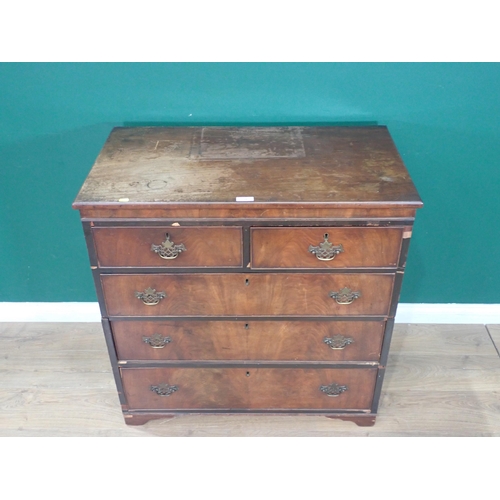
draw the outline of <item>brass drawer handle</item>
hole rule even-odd
[[[152,337],[147,337],[143,336],[143,342],[151,346],[151,347],[156,349],[163,348],[169,343],[173,340],[169,337],[164,337],[159,334],[160,333],[156,333],[151,336]]]
[[[355,300],[361,297],[361,292],[357,291],[353,291],[349,288],[345,287],[336,292],[330,292],[329,295],[330,297],[335,299],[338,304],[345,305],[351,304]]]
[[[332,337],[325,337],[323,340],[324,343],[328,345],[331,349],[335,350],[339,350],[343,349],[348,345],[352,344],[355,340],[353,338],[345,337],[339,334]]]
[[[187,250],[183,243],[176,245],[172,240],[171,242],[169,233],[166,233],[166,239],[159,245],[151,244],[151,251],[157,254],[162,258],[168,260],[177,258],[180,253]]]
[[[341,385],[334,383],[330,384],[332,385],[324,385],[320,386],[320,391],[326,394],[327,396],[332,397],[337,397],[344,392],[348,390],[348,387],[345,385]]]
[[[164,383],[166,384],[152,385],[150,387],[151,391],[152,391],[159,395],[160,396],[169,396],[173,394],[174,392],[178,391],[178,387],[176,386],[172,386],[168,384]]]
[[[152,288],[148,288],[141,292],[135,292],[136,298],[140,299],[146,305],[152,306],[157,305],[160,301],[166,297],[166,292],[156,292],[156,290]]]
[[[343,246],[341,244],[335,245],[328,241],[328,233],[324,233],[324,241],[317,246],[309,245],[309,252],[315,255],[318,260],[327,261],[333,260],[338,254],[344,252]]]

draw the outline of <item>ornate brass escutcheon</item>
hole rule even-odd
[[[143,336],[143,342],[149,345],[153,348],[157,349],[160,348],[164,348],[167,344],[171,342],[173,340],[169,337],[164,337],[159,334],[160,333],[156,333],[151,336],[152,337],[147,337]]]
[[[324,385],[320,386],[319,390],[327,395],[327,396],[332,397],[336,397],[349,389],[346,385],[341,385],[334,383],[330,384],[332,385]]]
[[[345,305],[351,304],[355,300],[361,297],[361,292],[357,291],[352,291],[349,287],[345,287],[336,292],[330,292],[329,295],[330,297],[335,299],[338,304]]]
[[[168,384],[164,383],[166,384],[152,385],[150,387],[151,391],[152,391],[159,395],[160,396],[169,396],[175,392],[179,390],[177,386],[172,386]]]
[[[328,233],[324,233],[324,241],[317,246],[309,245],[309,252],[315,255],[318,260],[327,261],[333,260],[338,254],[344,252],[343,246],[341,244],[335,245],[328,241]]]
[[[162,258],[168,260],[177,258],[180,253],[187,250],[184,244],[180,244],[176,245],[172,240],[171,242],[169,233],[166,233],[166,239],[159,245],[151,244],[151,251],[157,254]]]
[[[158,292],[152,288],[148,288],[141,292],[135,292],[136,298],[140,299],[146,305],[152,306],[157,305],[160,301],[166,297],[166,292]]]
[[[339,335],[335,335],[332,337],[325,337],[323,340],[324,343],[330,346],[331,349],[335,350],[339,350],[343,349],[348,345],[352,344],[354,341],[354,339],[338,334]]]

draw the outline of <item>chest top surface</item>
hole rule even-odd
[[[159,127],[115,128],[110,135],[80,191],[73,206],[79,208],[90,206],[114,206],[126,202],[128,206],[175,205],[188,203],[211,204],[232,204],[242,197],[256,203],[343,206],[356,205],[418,208],[423,204],[385,126],[370,127]]]

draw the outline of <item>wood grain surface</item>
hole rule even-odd
[[[343,369],[321,368],[317,369],[246,367],[239,368],[121,368],[125,394],[131,409],[248,409],[322,409],[339,409],[370,410],[377,373],[377,368]],[[150,387],[165,384],[176,387],[176,391],[168,396],[161,396],[152,391]],[[319,389],[332,384],[344,386],[346,391],[337,396],[329,396]]]
[[[500,358],[491,337],[500,345],[500,325],[487,325],[491,336],[483,325],[408,325],[396,324],[376,424],[368,428],[358,427],[352,423],[315,416],[229,415],[188,415],[168,420],[158,420],[139,427],[127,426],[124,422],[100,324],[30,323],[0,323],[0,436],[500,436]]]
[[[98,157],[74,204],[74,208],[82,208],[87,204],[109,203],[118,208],[125,202],[138,208],[145,204],[169,205],[187,203],[235,203],[237,197],[253,197],[255,202],[267,203],[282,202],[295,204],[317,202],[328,203],[334,206],[371,202],[383,207],[403,206],[419,208],[421,201],[386,127],[161,127],[115,128]]]
[[[215,274],[206,274],[101,275],[107,312],[109,316],[184,316],[199,317],[224,316],[383,316],[388,314],[394,279],[394,274],[304,274],[300,273],[288,274]],[[361,297],[348,304],[340,305],[329,295],[332,291],[336,292],[345,287],[361,292]],[[165,293],[166,297],[154,306],[145,305],[134,293],[143,292],[148,288]]]
[[[293,228],[251,228],[251,264],[253,268],[352,268],[375,267],[396,267],[400,253],[403,228],[332,228],[327,227],[315,228],[310,227],[304,228],[297,227]],[[325,236],[330,244],[337,246],[342,245],[342,252],[329,261],[320,260],[308,249],[312,246],[317,247],[325,241]]]
[[[487,325],[486,328],[489,334],[491,339],[500,355],[500,325]]]
[[[270,360],[293,361],[378,361],[385,322],[362,321],[247,321],[113,321],[111,325],[118,355],[121,360]],[[341,349],[333,349],[324,341],[337,335],[343,336],[351,342]],[[149,338],[156,334],[170,341],[162,348],[152,348],[149,344],[144,342],[144,337]]]
[[[416,208],[400,208],[396,206],[389,209],[383,208],[369,207],[365,204],[357,206],[333,207],[323,204],[302,205],[298,208],[291,204],[258,204],[254,203],[216,204],[184,204],[180,207],[175,206],[158,206],[154,204],[135,206],[127,202],[118,204],[112,208],[105,204],[92,203],[81,205],[80,214],[83,219],[113,219],[117,218],[132,219],[172,219],[177,222],[187,218],[198,219],[210,218],[223,219],[249,219],[270,220],[281,219],[302,220],[306,224],[311,224],[314,220],[335,219],[343,220],[348,219],[367,219],[375,224],[385,219],[404,219],[405,221],[414,219],[416,212]]]
[[[184,228],[167,226],[165,227],[125,227],[100,228],[94,227],[92,231],[95,243],[98,260],[101,267],[162,267],[166,268],[187,267],[242,267],[242,231],[240,227],[192,227]],[[175,245],[184,245],[185,249],[175,259],[164,259],[151,250],[152,245],[161,245],[166,239],[166,234]]]

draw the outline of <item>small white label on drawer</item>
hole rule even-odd
[[[252,202],[254,201],[254,197],[252,196],[242,196],[240,197],[236,197],[236,201],[239,202]]]

